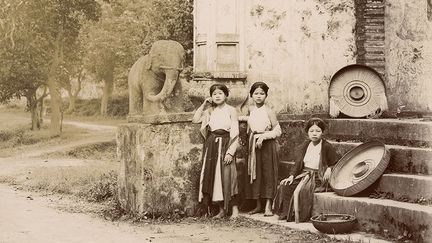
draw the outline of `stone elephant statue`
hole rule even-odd
[[[141,57],[134,63],[129,73],[128,79],[129,97],[129,115],[154,114],[165,113],[165,108],[163,102],[169,97],[178,81],[180,71],[182,71],[185,58],[185,51],[181,44],[175,41],[169,40],[161,40],[153,43],[151,48],[149,54]]]

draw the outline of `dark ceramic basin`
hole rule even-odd
[[[344,214],[319,214],[321,215],[316,215],[311,218],[312,223],[315,228],[321,232],[329,234],[336,234],[347,233],[351,232],[354,228],[357,222],[356,217],[352,215]]]

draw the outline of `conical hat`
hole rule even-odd
[[[330,185],[337,194],[344,196],[350,196],[358,193],[364,190],[373,184],[383,173],[387,167],[390,159],[390,152],[382,142],[376,141],[371,141],[360,145],[351,150],[340,159],[334,167],[330,179]]]
[[[341,112],[348,116],[357,118],[364,117],[373,114],[378,110],[382,111],[387,109],[387,102],[384,82],[381,78],[378,72],[373,69],[366,66],[356,64],[347,66],[339,70],[331,79],[329,89],[330,109],[336,109],[337,111],[334,116],[330,111],[332,117],[336,117]]]

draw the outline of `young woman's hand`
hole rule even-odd
[[[280,185],[286,185],[284,186],[288,185],[286,184],[291,185],[294,179],[294,176],[292,175],[288,177],[289,178],[283,179],[280,183]]]
[[[331,168],[327,168],[324,174],[323,179],[324,181],[328,181],[330,179],[331,173]]]
[[[256,142],[256,146],[257,148],[261,148],[262,144],[264,140],[262,136],[259,136]]]
[[[230,154],[226,154],[224,159],[224,163],[225,165],[229,165],[232,161],[233,160],[233,156]]]
[[[204,100],[204,102],[207,106],[208,105],[212,105],[213,102],[211,97],[207,98]]]

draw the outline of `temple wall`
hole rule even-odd
[[[431,112],[432,108],[432,34],[432,2],[425,0],[389,0],[386,2],[385,23],[386,76],[387,92],[390,109],[395,110],[399,107],[403,107],[402,111],[407,110],[412,111]]]
[[[235,90],[235,99],[240,100],[246,98],[248,89],[253,82],[266,81],[270,87],[268,103],[279,113],[299,114],[328,113],[328,88],[332,75],[344,66],[356,63],[366,65],[378,71],[384,79],[390,113],[396,113],[400,107],[404,107],[402,111],[431,112],[432,100],[431,92],[432,56],[432,0],[355,0],[289,0],[275,0],[271,1],[259,0],[206,1],[197,0],[195,24],[195,70],[204,75],[199,76],[205,81],[193,92],[202,92],[198,96],[206,96],[207,88],[214,82],[228,82]],[[239,89],[245,94],[239,94]]]
[[[307,1],[297,0],[288,2],[283,0],[273,1],[264,1],[252,0],[246,7],[245,21],[246,27],[245,35],[247,79],[247,83],[251,84],[256,81],[264,81],[270,85],[270,91],[268,101],[278,112],[285,112],[297,114],[312,113],[324,113],[328,111],[328,89],[331,76],[338,70],[347,65],[356,63],[356,51],[354,29],[355,24],[354,7],[353,1],[344,0],[316,1]]]

